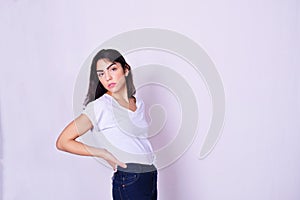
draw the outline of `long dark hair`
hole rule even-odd
[[[128,69],[129,73],[128,74],[125,78],[126,80],[127,92],[128,98],[133,96],[134,95],[136,91],[133,81],[130,64],[129,66],[124,58],[117,50],[113,49],[102,49],[93,58],[90,70],[90,76],[88,92],[85,100],[84,103],[85,106],[90,102],[100,97],[108,91],[104,88],[104,87],[99,80],[96,70],[96,65],[99,59],[105,59],[111,62],[116,62],[120,63],[125,73],[125,69]]]

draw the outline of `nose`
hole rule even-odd
[[[106,80],[110,80],[111,78],[111,76],[108,70],[105,70],[104,74],[105,72],[105,76]]]

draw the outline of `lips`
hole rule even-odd
[[[112,88],[117,84],[115,83],[110,83],[109,85],[108,83],[108,88]]]

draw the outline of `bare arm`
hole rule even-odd
[[[105,149],[97,148],[87,145],[78,141],[76,141],[76,137],[77,138],[85,133],[93,127],[92,123],[91,122],[87,116],[83,114],[82,114],[73,121],[67,125],[61,133],[56,142],[56,147],[60,150],[79,155],[86,156],[93,156],[105,159],[112,167],[115,171],[116,169],[116,165],[126,168],[126,164],[116,159],[110,152]]]

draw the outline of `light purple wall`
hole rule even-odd
[[[136,29],[149,27],[173,30],[190,38],[202,46],[213,60],[224,84],[226,99],[226,118],[222,136],[211,154],[203,160],[198,159],[200,149],[212,112],[204,106],[210,106],[207,93],[198,94],[201,114],[198,136],[187,152],[173,164],[159,171],[159,199],[232,200],[296,200],[300,199],[300,149],[298,143],[300,139],[299,129],[300,97],[299,67],[300,61],[298,57],[300,51],[299,32],[299,3],[295,0],[278,1],[272,0],[236,1],[232,0],[220,1],[146,1],[87,1],[39,1],[17,0],[15,1],[1,1],[0,6],[0,22],[1,26],[0,49],[1,60],[0,139],[0,176],[2,183],[0,190],[3,200],[54,200],[111,199],[111,171],[91,158],[86,158],[59,152],[55,148],[55,140],[64,127],[73,117],[72,103],[74,85],[79,71],[86,58],[103,42],[120,33]],[[133,56],[129,60],[141,64]],[[198,86],[194,86],[194,90],[199,90]]]

